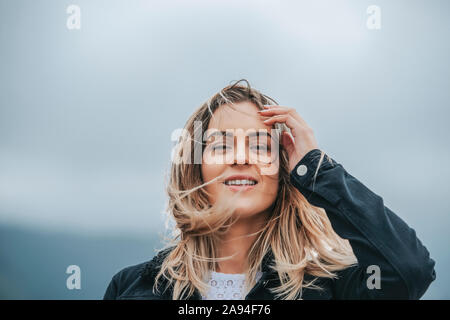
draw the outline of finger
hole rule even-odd
[[[268,117],[269,118],[270,118],[277,115],[288,115],[290,116],[298,122],[299,124],[300,125],[306,128],[309,128],[308,124],[299,116],[295,116],[285,109],[281,110],[273,110],[273,112],[261,112],[260,115],[264,118]]]
[[[288,113],[291,115],[300,123],[307,126],[307,124],[302,117],[298,114],[294,108],[285,107],[281,106],[274,106],[267,109],[258,111],[260,115],[269,116],[277,114],[284,114]]]
[[[264,124],[268,125],[272,125],[275,123],[284,123],[288,126],[292,133],[294,137],[296,136],[298,128],[302,125],[291,116],[287,114],[283,114],[285,115],[277,115],[273,116],[270,118],[263,121]]]
[[[289,132],[284,132],[283,135],[283,139],[285,139],[289,140],[291,144],[295,145],[295,141],[293,135]]]

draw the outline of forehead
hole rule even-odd
[[[227,105],[229,104],[222,105],[214,112],[209,124],[208,129],[216,129],[220,130],[233,129],[242,129],[245,131],[248,129],[265,129],[270,130],[271,127],[264,124],[261,116],[256,112],[259,110],[257,106],[250,102],[242,102],[232,105]]]

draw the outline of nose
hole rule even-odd
[[[237,145],[234,151],[234,155],[233,164],[237,163],[238,164],[248,164],[249,162],[249,152],[246,152],[246,143],[245,138],[240,140],[237,136]]]

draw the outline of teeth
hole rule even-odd
[[[225,184],[228,185],[255,185],[256,183],[256,181],[254,181],[245,179],[243,180],[231,180],[225,181]]]

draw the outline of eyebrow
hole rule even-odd
[[[207,142],[211,137],[216,136],[224,136],[233,137],[233,133],[225,131],[215,131],[207,137],[206,140]],[[250,132],[247,136],[249,137],[258,136],[269,136],[271,139],[271,135],[264,129],[263,128],[260,132],[259,130],[255,132],[255,131]]]

